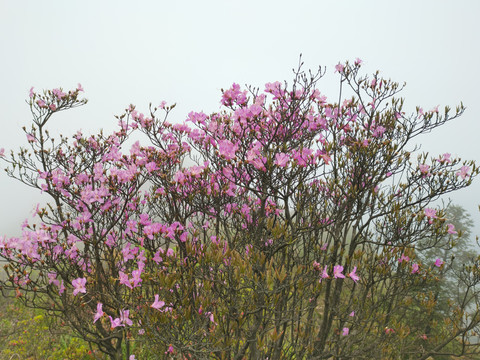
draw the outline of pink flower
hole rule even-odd
[[[238,149],[238,145],[234,145],[233,143],[228,140],[221,140],[218,142],[219,148],[219,154],[225,158],[227,160],[231,160],[235,158],[236,156],[235,154]]]
[[[179,183],[182,184],[183,184],[185,180],[185,176],[183,172],[179,170],[179,171],[176,172],[173,178],[174,181]]]
[[[429,172],[430,166],[425,164],[420,164],[419,167],[420,171],[424,177],[426,176],[430,176],[431,174]]]
[[[159,301],[159,295],[157,294],[155,294],[155,298],[154,303],[150,306],[153,308],[159,310],[163,307],[164,307],[165,303],[164,301]]]
[[[36,141],[35,137],[33,135],[29,134],[26,135],[27,137],[28,142],[32,143]]]
[[[129,310],[120,310],[120,320],[123,325],[123,326],[127,325],[129,326],[133,325],[133,323],[131,319],[129,319]]]
[[[349,329],[348,327],[344,327],[342,331],[342,336],[347,336],[349,333]]]
[[[354,317],[355,316],[355,312],[353,310],[349,315],[350,317]]]
[[[361,65],[363,61],[359,58],[357,57],[355,60],[354,64],[357,66]]]
[[[440,159],[437,159],[437,161],[443,164],[444,163],[451,163],[450,156],[451,158],[451,154],[449,153],[444,153],[443,155],[438,158]]]
[[[325,266],[323,270],[321,275],[322,279],[327,278],[329,278],[329,276],[327,272],[327,266]],[[321,279],[320,280],[321,282]]]
[[[344,270],[343,266],[339,265],[335,265],[337,266],[334,266],[334,278],[345,278],[345,275],[342,274],[343,268]]]
[[[0,157],[4,157],[5,155],[5,149],[4,148],[0,148]]]
[[[344,69],[344,65],[340,63],[338,63],[335,67],[336,71],[335,69],[335,72],[343,73]]]
[[[204,314],[208,316],[210,321],[213,323],[214,323],[214,317],[213,313],[209,312],[206,312],[208,313]]]
[[[470,167],[468,166],[462,166],[461,168],[456,174],[457,178],[459,176],[464,180],[471,175],[469,173],[470,171]]]
[[[133,287],[138,287],[142,281],[141,276],[142,272],[141,269],[136,270],[132,271],[132,278],[131,280]]]
[[[81,84],[79,82],[77,86],[77,91],[82,92],[84,92],[84,90]]]
[[[110,315],[109,318],[111,322],[111,328],[113,329],[119,326],[121,326],[121,322],[120,318],[112,319],[112,318]]]
[[[93,323],[94,323],[101,318],[104,314],[104,313],[102,309],[103,305],[102,303],[97,303],[97,311],[95,315]]]
[[[36,101],[37,105],[41,108],[45,108],[47,107],[45,101],[41,99],[40,99]]]
[[[418,272],[419,268],[419,265],[417,263],[413,263],[412,265],[412,269],[411,273],[413,274]]]
[[[454,235],[459,233],[456,230],[455,232],[455,228],[453,224],[447,224],[448,229],[447,232],[448,234],[452,234]]]
[[[357,267],[355,266],[354,265],[353,271],[348,274],[349,277],[356,282],[360,279],[356,274]]]
[[[76,296],[79,292],[84,293],[86,293],[86,287],[85,289],[86,282],[86,278],[78,278],[72,281],[72,285],[74,288],[73,295]]]
[[[435,262],[435,266],[437,267],[441,267],[443,264],[444,263],[443,260],[442,260],[439,258],[437,258]]]
[[[437,219],[436,210],[430,208],[426,208],[424,211],[425,216],[429,219],[429,223],[431,224],[433,223],[433,219]]]
[[[119,271],[119,280],[120,284],[122,284],[130,288],[130,289],[134,289],[133,288],[130,281],[128,274],[126,274],[121,271]]]
[[[388,334],[394,333],[395,332],[394,329],[387,327],[385,329],[385,333]]]
[[[170,343],[168,350],[164,353],[167,354],[169,353],[172,354],[174,353],[174,349],[172,345]]]
[[[55,104],[50,104],[49,107],[52,111],[56,111],[57,108]]]
[[[33,98],[34,94],[34,90],[33,92],[34,87],[31,87],[29,93],[29,97],[32,98]]]
[[[289,159],[288,155],[283,153],[277,153],[275,157],[275,161],[274,164],[280,167],[286,167],[288,163]]]

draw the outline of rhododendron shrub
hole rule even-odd
[[[477,303],[478,267],[471,266],[463,279],[470,282],[468,302],[451,303],[451,314],[440,324],[428,313],[435,309],[435,299],[427,292],[443,264],[419,255],[448,236],[453,242],[458,235],[437,200],[443,195],[468,186],[479,171],[473,162],[463,162],[447,153],[436,157],[417,153],[416,138],[461,115],[463,106],[453,114],[418,109],[409,115],[403,108],[403,100],[395,97],[402,87],[375,74],[370,78],[360,75],[361,60],[335,66],[340,80],[339,102],[330,102],[316,87],[324,72],[306,73],[298,68],[292,83],[267,83],[264,90],[242,88],[236,84],[221,93],[222,111],[209,115],[192,111],[184,122],[171,123],[166,119],[173,107],[162,103],[144,115],[131,106],[119,118],[119,130],[108,135],[61,137],[57,143],[46,130],[56,112],[86,103],[80,97],[81,88],[65,93],[59,88],[41,95],[31,90],[29,102],[34,124],[26,131],[28,147],[2,159],[10,164],[7,174],[49,195],[52,202],[36,211],[37,220],[25,224],[21,238],[3,238],[0,247],[7,275],[1,289],[12,289],[25,304],[48,310],[113,359],[122,359],[122,343],[128,359],[131,341],[143,342],[163,356],[178,358],[260,359],[352,357],[357,358],[381,358],[403,354],[426,358],[451,348],[464,354],[477,352],[477,346],[462,346],[480,320],[478,314],[466,315]]]

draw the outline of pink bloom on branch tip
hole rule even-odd
[[[430,166],[425,164],[420,164],[419,166],[420,172],[421,172],[423,176],[430,176],[431,174],[429,172]]]
[[[353,271],[348,274],[349,277],[356,282],[360,279],[356,274],[357,267],[355,266],[354,265]]]
[[[344,327],[342,331],[342,336],[347,336],[349,333],[349,329],[348,327]]]
[[[330,277],[327,272],[327,266],[325,266],[322,272],[321,277],[324,278],[328,278]]]
[[[234,145],[231,141],[227,140],[221,140],[219,141],[218,142],[218,148],[219,154],[225,158],[227,160],[231,160],[235,158],[236,156],[235,154],[238,149],[238,145]]]
[[[118,318],[112,319],[112,318],[110,315],[109,318],[111,322],[111,328],[113,329],[119,326],[121,326],[121,320]]]
[[[93,323],[94,323],[101,318],[104,314],[104,313],[102,309],[103,305],[102,303],[97,303],[97,311],[95,315]]]
[[[334,278],[345,278],[345,275],[342,274],[344,267],[340,265],[336,265],[335,267],[334,265],[334,275],[333,273]]]
[[[120,310],[120,320],[122,324],[122,326],[129,326],[133,325],[133,323],[131,319],[129,319],[129,310]]]
[[[419,265],[417,263],[413,263],[412,265],[412,269],[411,273],[413,274],[418,272],[419,268]]]
[[[435,265],[436,267],[440,267],[444,264],[443,260],[442,260],[439,258],[437,258],[435,262]]]
[[[335,72],[343,73],[344,69],[344,65],[340,63],[338,63],[335,67],[336,71],[335,69]]]
[[[448,229],[447,232],[448,234],[452,234],[454,235],[459,233],[455,230],[455,226],[452,224],[447,224]]]
[[[73,295],[76,296],[79,292],[84,293],[86,293],[86,287],[85,289],[86,282],[86,278],[78,278],[72,281],[72,285],[74,288]]]
[[[443,155],[438,158],[440,159],[437,159],[437,161],[443,164],[444,163],[451,163],[450,156],[451,158],[451,154],[449,153],[444,153]]]
[[[164,301],[159,301],[159,295],[157,294],[155,294],[155,298],[154,303],[150,306],[153,308],[159,310],[164,307],[165,303]]]
[[[32,98],[33,98],[34,94],[34,87],[31,87],[29,93],[29,97]]]
[[[172,345],[170,343],[168,350],[164,353],[167,354],[169,353],[172,354],[174,353],[174,349]]]
[[[436,210],[430,208],[426,208],[424,211],[425,216],[429,219],[429,223],[432,224],[433,220],[437,218],[436,211]]]
[[[456,174],[457,178],[459,176],[464,180],[468,177],[470,176],[470,167],[468,166],[462,166],[461,168]]]
[[[283,153],[278,153],[275,155],[275,159],[274,164],[280,167],[286,167],[288,163],[289,159],[289,157],[287,154]]]

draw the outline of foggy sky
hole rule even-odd
[[[30,115],[25,100],[32,85],[37,91],[59,87],[72,90],[81,82],[89,102],[86,106],[62,113],[51,120],[50,129],[55,133],[72,134],[81,128],[86,133],[95,133],[101,128],[112,130],[116,124],[115,114],[121,114],[131,102],[145,112],[149,103],[158,104],[163,100],[178,105],[171,115],[170,121],[183,121],[190,111],[219,111],[220,89],[228,87],[234,82],[262,87],[267,82],[289,80],[302,52],[306,68],[316,69],[318,65],[327,66],[327,76],[319,82],[319,89],[333,102],[338,96],[338,80],[333,74],[335,64],[360,57],[364,62],[363,72],[371,73],[379,69],[384,77],[408,84],[402,95],[406,99],[407,112],[414,111],[417,104],[428,110],[438,105],[456,107],[462,100],[467,110],[461,118],[421,138],[422,149],[435,157],[444,152],[480,163],[479,120],[480,46],[480,2],[473,0],[439,1],[358,1],[324,1],[320,0],[274,1],[124,1],[20,1],[0,0],[0,122],[0,146],[7,152],[27,143],[21,127],[30,125]],[[34,191],[1,173],[0,178],[0,234],[16,235],[24,219],[30,216],[35,204],[43,199]],[[474,233],[479,234],[480,179],[472,187],[451,195],[453,202],[465,207],[472,215],[476,225]]]

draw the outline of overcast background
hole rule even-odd
[[[318,65],[327,66],[327,76],[320,83],[320,90],[333,101],[338,97],[338,83],[333,73],[335,64],[358,57],[364,61],[366,74],[379,69],[385,77],[408,84],[403,93],[409,111],[420,105],[427,111],[437,105],[454,107],[462,101],[468,107],[464,116],[420,139],[423,149],[434,156],[446,152],[480,163],[480,100],[478,86],[480,82],[480,1],[472,0],[334,1],[312,0],[280,1],[243,0],[191,1],[28,1],[0,0],[0,146],[8,152],[27,142],[21,127],[29,124],[31,118],[25,100],[32,85],[37,91],[59,87],[72,90],[81,82],[89,102],[86,106],[63,113],[51,120],[50,127],[54,133],[72,134],[80,127],[86,133],[94,133],[100,128],[111,129],[116,125],[115,114],[121,114],[130,102],[145,112],[149,103],[158,104],[163,100],[177,104],[170,121],[183,121],[190,111],[218,112],[221,88],[227,88],[234,82],[262,87],[267,82],[289,80],[302,52],[306,68],[316,69]],[[34,205],[42,199],[38,193],[0,173],[0,235],[17,235],[24,219],[30,216]],[[476,221],[475,234],[479,234],[480,180],[469,188],[451,195],[453,202],[466,208]]]

